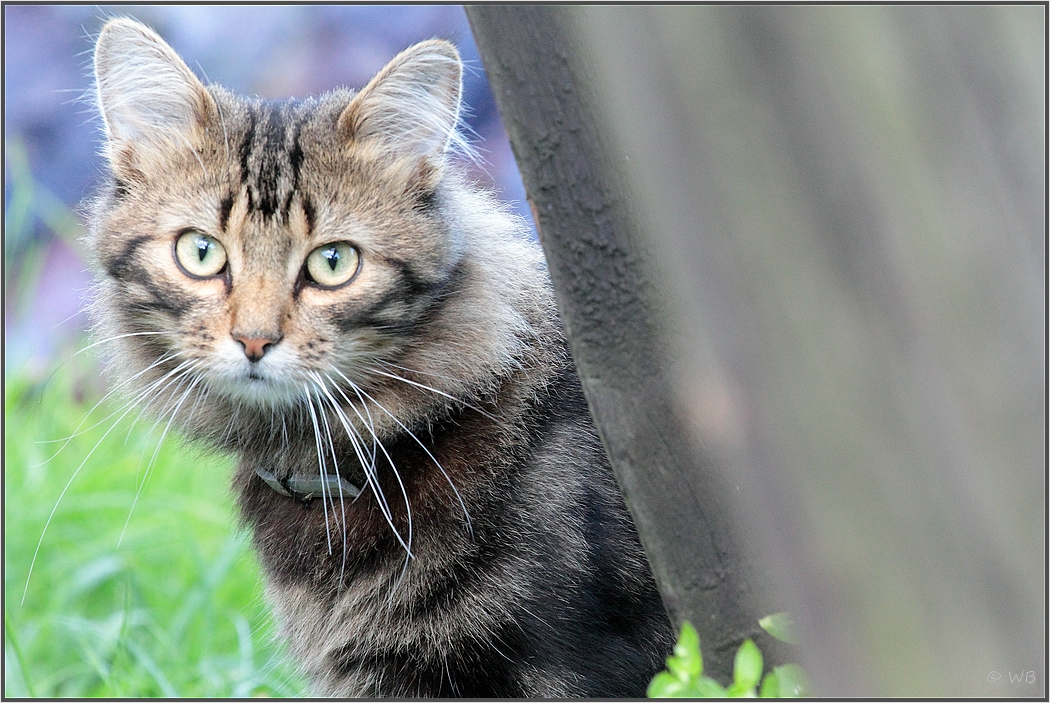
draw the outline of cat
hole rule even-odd
[[[518,218],[488,192],[467,182],[459,156],[470,150],[459,131],[462,62],[452,43],[428,40],[402,51],[360,91],[337,90],[316,98],[276,101],[243,98],[215,85],[205,86],[155,32],[132,19],[110,19],[98,36],[93,64],[109,174],[90,207],[87,243],[97,275],[91,311],[98,336],[107,341],[111,383],[148,412],[180,427],[186,438],[237,456],[232,488],[244,523],[252,533],[281,635],[318,695],[381,697],[640,697],[673,645],[673,630],[593,424],[566,343],[541,251]]]

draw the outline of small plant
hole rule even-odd
[[[685,697],[696,698],[757,697],[770,698],[810,696],[808,680],[802,668],[797,663],[777,666],[763,676],[763,657],[759,649],[750,638],[745,640],[737,652],[734,662],[733,682],[724,687],[712,678],[703,675],[703,663],[698,633],[687,620],[683,625],[672,656],[667,659],[667,670],[657,674],[650,683],[647,693],[650,698]],[[790,644],[797,644],[790,616],[784,612],[761,618],[758,624],[772,636]]]

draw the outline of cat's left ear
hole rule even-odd
[[[173,49],[151,29],[131,19],[119,18],[108,21],[97,39],[94,60],[97,96],[107,135],[107,153],[114,168],[120,169],[129,158],[137,162],[165,145],[191,146],[200,136],[201,132],[216,113],[215,103],[208,91]]]
[[[353,98],[338,120],[339,134],[348,141],[359,143],[375,142],[384,149],[431,159],[441,156],[458,137],[456,128],[459,116],[462,87],[462,64],[457,50],[451,43],[441,40],[428,40],[410,47],[397,56]]]

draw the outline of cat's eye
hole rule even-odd
[[[175,258],[180,267],[188,274],[195,277],[211,277],[221,272],[226,266],[227,257],[223,245],[216,239],[200,232],[191,230],[178,237],[175,244]]]
[[[335,242],[316,248],[307,256],[305,264],[305,275],[308,280],[320,286],[327,287],[337,287],[350,281],[358,271],[360,260],[360,256],[356,248],[346,242]]]

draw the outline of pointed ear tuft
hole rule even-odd
[[[94,62],[98,104],[103,117],[111,158],[124,145],[157,145],[174,141],[187,145],[195,128],[205,123],[216,108],[210,94],[174,50],[151,29],[131,19],[121,18],[109,21],[103,28],[96,43]]]
[[[450,146],[466,148],[466,144],[456,130],[459,117],[462,88],[462,65],[458,52],[451,43],[441,40],[429,40],[410,47],[394,58],[350,103],[339,118],[338,129],[341,136],[348,141],[363,143],[374,141],[397,152],[424,157],[440,157]]]

